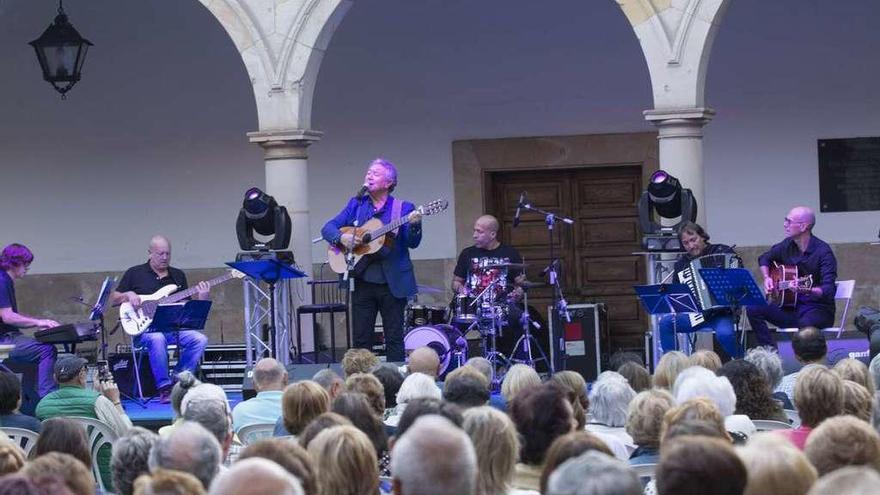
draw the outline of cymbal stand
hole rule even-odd
[[[536,362],[543,361],[549,364],[545,351],[542,348],[534,335],[532,335],[530,329],[532,325],[532,321],[528,309],[528,299],[527,292],[523,291],[523,312],[520,318],[521,327],[523,328],[523,333],[516,342],[511,353],[510,362],[525,364],[534,369]],[[521,344],[526,355],[526,359],[518,359],[515,357],[520,347]],[[533,358],[532,347],[533,343],[540,356],[537,360]],[[549,374],[552,375],[553,371],[548,365]]]
[[[492,389],[496,389],[500,386],[501,380],[497,371],[499,365],[505,366],[506,370],[510,368],[511,362],[504,354],[498,351],[496,342],[498,330],[500,329],[500,315],[495,311],[494,298],[494,292],[489,292],[489,289],[493,288],[498,281],[492,281],[475,299],[471,304],[473,306],[479,304],[476,309],[477,313],[477,319],[467,331],[476,326],[481,335],[484,352],[484,358],[488,360],[492,366],[493,372]],[[491,316],[487,316],[483,310],[486,307],[492,308]],[[486,296],[493,295],[491,299]]]

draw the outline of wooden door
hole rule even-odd
[[[501,220],[501,239],[519,249],[528,264],[527,273],[530,281],[547,281],[540,273],[551,262],[550,241],[545,215],[522,210],[520,226],[513,228],[513,220],[520,195],[525,190],[528,202],[538,207],[573,219],[573,226],[557,222],[553,229],[555,256],[561,260],[560,280],[568,303],[602,303],[606,304],[610,341],[604,347],[612,352],[621,349],[643,349],[643,335],[650,324],[634,294],[633,285],[645,282],[644,258],[630,254],[639,250],[640,240],[636,204],[642,188],[642,171],[640,165],[490,173],[489,190],[491,197],[490,210]],[[552,303],[552,290],[548,287],[530,290],[530,302],[544,313],[547,306]]]

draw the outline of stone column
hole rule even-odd
[[[647,120],[659,128],[659,163],[661,168],[680,180],[682,187],[691,189],[697,202],[698,212],[697,222],[705,226],[705,213],[706,209],[704,191],[702,137],[703,139],[703,126],[709,122],[714,115],[714,110],[707,108],[690,108],[686,109],[661,109],[645,110],[644,115]]]
[[[266,192],[275,198],[278,204],[286,207],[291,218],[292,228],[290,248],[294,254],[296,264],[311,277],[313,268],[311,239],[314,233],[311,228],[310,220],[308,178],[308,146],[321,139],[322,132],[305,129],[294,129],[281,131],[252,132],[247,134],[251,142],[263,147],[266,173]],[[302,342],[304,351],[313,350],[313,343],[310,319],[303,318]],[[297,297],[293,298],[294,304],[290,311],[294,314],[298,305],[311,303],[311,292],[307,290],[295,291],[303,296],[302,302]],[[295,339],[295,318],[291,318],[291,339]]]

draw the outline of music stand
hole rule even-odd
[[[184,303],[164,304],[157,305],[156,309],[152,322],[148,331],[160,331],[164,333],[175,332],[182,330],[203,330],[206,323],[209,311],[212,305],[212,301],[206,300],[191,300]]]
[[[89,320],[97,323],[101,338],[100,350],[101,360],[106,362],[106,351],[107,347],[104,323],[104,309],[112,289],[116,281],[114,277],[109,276],[104,279],[95,304],[92,308],[89,316]]]
[[[743,268],[700,268],[699,272],[711,294],[718,304],[731,307],[734,315],[734,332],[740,331],[741,307],[746,306],[758,306],[767,304],[766,298],[749,271]],[[743,332],[741,343],[745,351],[746,338]]]
[[[275,286],[278,281],[307,277],[307,274],[292,266],[281,262],[275,259],[226,262],[227,265],[253,278],[268,283],[270,295],[270,326],[267,330],[270,342],[270,357],[277,358],[276,327],[276,295]],[[297,349],[297,354],[301,353],[301,349]]]
[[[648,313],[652,315],[659,315],[685,313],[700,313],[699,305],[687,285],[683,284],[656,284],[652,285],[638,285],[634,288],[640,300]],[[673,318],[673,330],[678,340],[677,319]],[[656,334],[652,336],[656,342],[661,339]],[[660,331],[658,326],[654,332]]]

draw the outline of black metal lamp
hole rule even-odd
[[[89,47],[94,45],[89,41],[82,37],[70,23],[63,9],[62,0],[59,0],[58,13],[53,22],[42,34],[39,38],[28,43],[34,48],[43,73],[44,80],[48,81],[62,95],[62,99],[66,99],[66,93],[80,80],[82,67]]]
[[[695,221],[697,214],[697,203],[691,190],[682,187],[678,179],[663,170],[658,170],[651,176],[647,190],[642,193],[638,203],[639,222],[643,236],[643,247],[649,251],[681,251],[681,245],[676,234],[678,227],[689,221]],[[654,211],[660,217],[668,219],[680,218],[676,224],[671,226],[662,226],[653,217]]]
[[[258,188],[254,187],[247,190],[236,223],[236,231],[241,249],[246,251],[257,250],[283,250],[289,246],[292,228],[291,220],[286,208],[277,204],[275,199]],[[275,236],[268,240],[262,241],[255,239],[254,232],[266,236]]]

